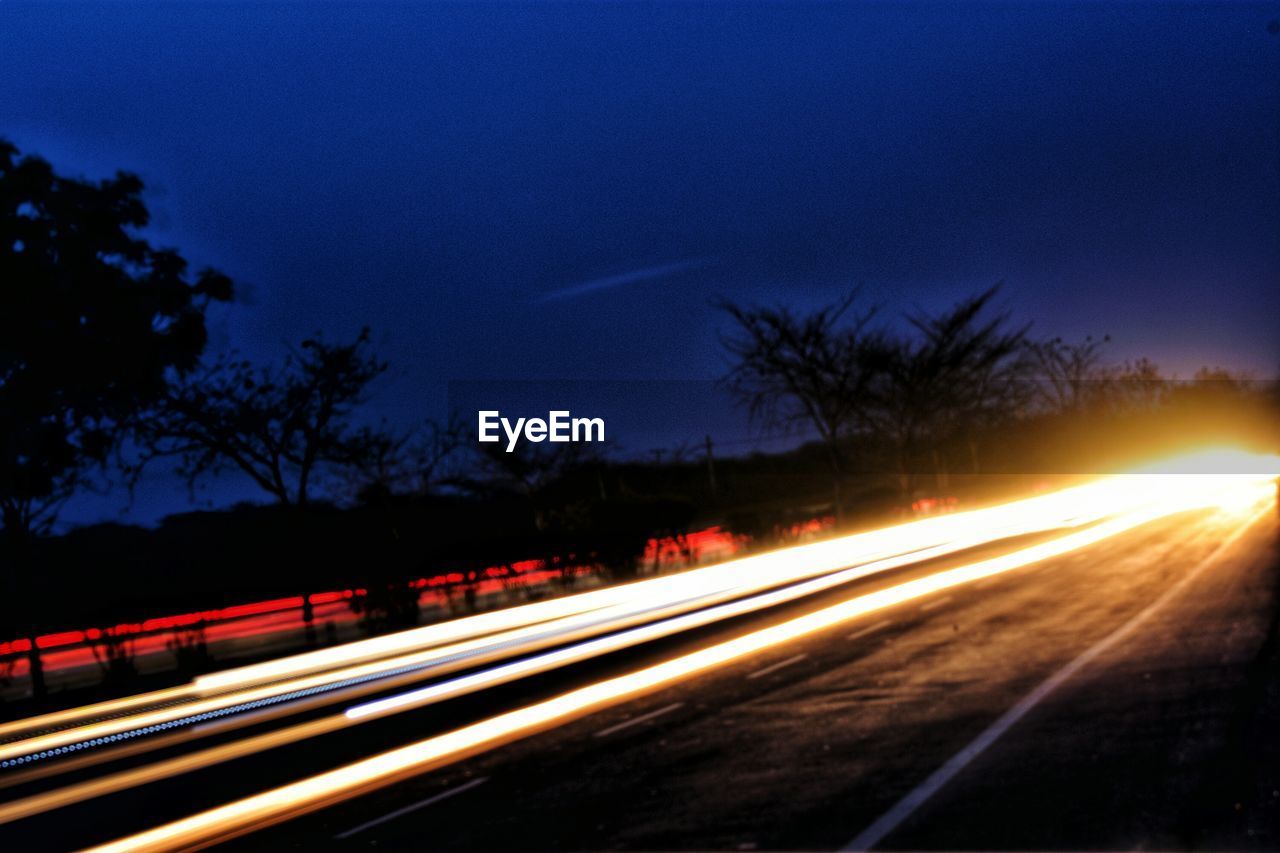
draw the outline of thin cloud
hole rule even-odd
[[[546,302],[576,297],[624,285],[660,279],[674,274],[705,266],[709,262],[709,258],[693,258],[647,267],[611,276],[604,277],[573,285],[543,294],[538,301]]]

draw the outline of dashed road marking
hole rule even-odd
[[[886,628],[892,624],[888,619],[864,628],[858,631],[852,633],[847,636],[847,640],[855,640]]]
[[[1103,654],[1127,639],[1155,613],[1184,590],[1215,561],[1239,541],[1258,520],[1272,511],[1269,506],[1245,521],[1214,550],[1147,606],[1116,629],[1057,671],[1026,695],[846,845],[842,850],[869,851],[875,847],[1018,722],[1052,693]]]
[[[752,673],[748,675],[748,679],[754,679],[759,678],[796,663],[806,658],[808,654],[802,653]]]
[[[684,702],[676,702],[651,712],[615,725],[606,728],[596,732],[594,736],[598,738],[607,736],[630,727],[653,719],[673,711],[683,706]]]
[[[487,781],[489,777],[480,777],[458,786],[413,804],[401,808],[335,835],[335,839],[345,839],[358,833],[439,802],[474,788]]]

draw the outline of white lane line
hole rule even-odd
[[[449,798],[478,786],[487,781],[489,777],[480,777],[461,785],[364,823],[335,835],[335,839],[344,839],[363,831]]]
[[[946,596],[939,599],[933,600],[921,605],[919,609],[923,612],[932,610],[942,606],[952,601],[952,596]]]
[[[755,679],[769,674],[788,666],[795,664],[807,657],[807,653],[801,653],[752,673],[748,675],[748,679]]]
[[[897,828],[919,808],[1049,695],[1101,655],[1129,637],[1158,610],[1180,593],[1229,548],[1233,546],[1260,518],[1271,513],[1273,509],[1269,506],[1248,519],[1212,552],[1197,564],[1182,578],[1136,615],[1056,672],[1034,689],[846,845],[842,849],[846,851],[869,851]]]
[[[847,635],[847,640],[855,640],[886,628],[892,624],[890,620],[885,620]]]
[[[598,738],[607,736],[630,727],[669,713],[683,706],[684,702],[676,702],[662,708],[596,732],[594,736]]]

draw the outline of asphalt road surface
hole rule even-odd
[[[887,815],[898,819],[873,844],[882,849],[1276,849],[1280,844],[1280,664],[1276,636],[1276,523],[1272,512],[1224,548],[1222,530],[1175,518],[1076,554],[876,617],[867,625],[812,638],[456,765],[240,840],[245,849],[311,849],[318,846],[453,850],[704,849],[838,849],[874,840],[863,833]],[[916,806],[894,809],[984,734],[995,738]],[[1008,727],[991,728],[1062,669],[1098,649]]]
[[[233,839],[232,849],[522,850],[966,849],[1277,849],[1280,836],[1280,653],[1275,636],[1278,574],[1276,509],[1273,504],[1231,514],[1205,510],[1177,513],[1057,557],[890,606],[750,655],[439,766]],[[44,812],[0,827],[5,850],[63,850],[116,838],[550,697],[766,628],[832,604],[1034,545],[1045,535],[1008,538],[852,581],[805,597],[359,726],[345,728]],[[28,796],[101,777],[94,766],[13,787],[9,796]],[[193,748],[179,743],[116,760],[110,769],[142,767]],[[231,743],[282,724],[273,718],[254,728],[214,735],[209,743]],[[325,719],[318,709],[289,718],[288,724]]]

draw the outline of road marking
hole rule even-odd
[[[480,777],[461,785],[364,823],[338,834],[333,837],[340,840],[347,838],[358,833],[454,796],[476,787],[487,781],[489,777]]]
[[[945,596],[945,597],[928,602],[922,605],[919,609],[922,611],[929,611],[942,606],[948,603],[952,600],[952,596]]]
[[[594,736],[598,738],[607,736],[630,727],[653,719],[673,711],[683,706],[684,702],[676,702],[654,711],[604,729],[596,732]]]
[[[807,657],[807,653],[802,653],[759,670],[748,675],[748,679],[755,679],[767,675],[783,668],[799,662]]]
[[[846,845],[842,849],[848,851],[869,851],[897,828],[927,801],[1041,702],[1097,658],[1129,637],[1158,610],[1180,593],[1229,548],[1233,546],[1258,520],[1272,512],[1270,505],[1244,522],[1210,554],[1198,563],[1182,578],[1136,615],[1060,669],[1034,689]]]
[[[888,627],[892,624],[890,620],[885,620],[878,623],[860,630],[852,633],[847,636],[847,640],[855,640]]]

